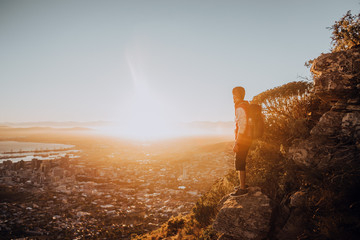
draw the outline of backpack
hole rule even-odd
[[[247,130],[249,134],[250,138],[255,139],[262,137],[264,130],[264,121],[262,113],[262,109],[261,105],[257,104],[249,103],[247,101],[243,101],[240,105],[245,111],[248,118],[247,124]]]

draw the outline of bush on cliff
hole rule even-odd
[[[297,82],[291,82],[275,88],[263,92],[253,98],[252,103],[262,104],[265,117],[265,132],[263,137],[261,140],[268,142],[275,143],[279,145],[289,146],[295,138],[306,138],[309,134],[310,131],[321,115],[319,112],[324,107],[320,99],[317,98],[310,92],[313,86],[311,82],[299,81]]]
[[[328,29],[332,29],[332,37],[331,35],[332,43],[332,51],[335,52],[352,48],[353,47],[360,44],[360,14],[354,15],[351,14],[351,11],[348,11],[340,20],[335,22],[333,26]]]
[[[339,21],[335,21],[335,23],[330,27],[328,29],[332,30],[331,38],[332,40],[331,44],[332,46],[331,51],[336,52],[349,49],[356,46],[360,45],[360,13],[356,15],[352,15],[351,11],[348,11]],[[305,66],[310,67],[312,66],[314,59],[312,59],[306,62],[305,61]]]

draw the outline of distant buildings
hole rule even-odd
[[[131,161],[106,164],[95,164],[84,159],[64,157],[53,160],[42,160],[34,159],[27,162],[22,161],[15,163],[6,160],[0,166],[0,185],[8,195],[0,205],[0,234],[5,237],[20,227],[26,232],[25,236],[36,236],[53,234],[64,237],[71,236],[71,238],[91,236],[108,236],[105,234],[116,233],[124,237],[134,233],[141,233],[152,230],[175,215],[188,213],[192,208],[194,203],[216,178],[225,174],[231,166],[230,161],[231,156],[221,153],[216,155],[210,153],[193,155],[191,162],[174,163],[169,161],[147,160]],[[25,196],[13,201],[14,196]],[[22,237],[16,234],[11,237]]]

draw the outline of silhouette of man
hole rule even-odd
[[[249,103],[246,101],[244,101],[245,93],[245,89],[242,87],[235,87],[232,91],[235,108],[235,143],[233,149],[235,153],[235,168],[238,173],[239,178],[240,182],[240,186],[236,187],[234,192],[229,195],[234,197],[243,195],[247,193],[246,182],[246,173],[245,169],[246,163],[246,158],[250,147],[252,142],[250,135],[248,124],[248,117],[246,111],[246,107]]]

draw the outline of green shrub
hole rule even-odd
[[[280,146],[281,143],[286,146],[290,145],[293,139],[300,137],[306,137],[309,133],[310,129],[309,129],[311,118],[312,96],[310,92],[312,88],[312,83],[302,81],[298,82],[291,82],[275,88],[266,91],[254,97],[252,102],[263,105],[263,112],[265,116],[265,133],[263,139],[265,141],[275,143]]]
[[[336,22],[330,27],[328,29],[332,30],[331,37],[332,41],[331,42],[332,47],[331,50],[332,52],[336,52],[349,49],[355,46],[360,45],[360,13],[356,15],[352,15],[350,10],[338,21],[334,21]],[[312,59],[306,62],[305,61],[305,66],[310,68],[315,60]]]
[[[332,51],[335,52],[348,49],[355,46],[360,44],[360,14],[356,15],[352,15],[350,10],[340,19],[341,20],[335,22],[333,26],[328,29],[332,29],[332,37],[331,35],[332,43]]]

